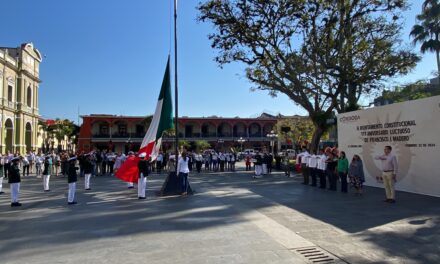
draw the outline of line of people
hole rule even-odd
[[[337,191],[338,182],[340,182],[340,191],[344,193],[348,193],[348,184],[350,183],[355,189],[355,195],[362,195],[363,184],[365,179],[362,160],[360,159],[359,155],[354,155],[350,165],[344,151],[339,151],[335,148],[320,149],[318,153],[308,152],[304,147],[302,151],[299,155],[298,153],[296,160],[297,164],[301,164],[301,170],[303,177],[303,184],[305,185],[318,186],[318,179],[319,181],[319,188],[324,189],[328,188],[330,190]]]
[[[317,153],[309,152],[304,147],[302,152],[297,155],[297,164],[301,164],[301,169],[303,177],[303,185],[318,186],[319,179],[319,188],[324,189],[328,188],[330,190],[337,191],[338,182],[340,182],[340,191],[347,194],[349,183],[355,190],[355,195],[361,196],[363,193],[363,185],[365,181],[365,177],[363,163],[361,158],[358,154],[353,155],[351,162],[349,162],[344,151],[340,151],[336,148],[330,148],[322,149]],[[397,180],[396,176],[398,169],[397,158],[392,152],[392,146],[385,146],[383,155],[374,156],[374,159],[381,161],[382,169],[382,175],[376,175],[377,181],[384,184],[386,198],[384,201],[390,203],[395,203],[395,194],[394,185]]]

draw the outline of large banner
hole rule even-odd
[[[354,154],[358,154],[363,161],[366,181],[365,185],[380,187],[384,186],[376,181],[376,176],[380,176],[382,170],[380,161],[373,158],[383,154],[383,150],[386,145],[392,146],[392,152],[397,156],[398,166],[396,189],[410,192],[435,196],[440,196],[440,96],[433,97],[356,111],[338,115],[338,147],[340,151],[345,151],[350,162]]]

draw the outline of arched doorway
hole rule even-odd
[[[26,151],[31,151],[32,149],[32,127],[30,123],[28,123],[30,122],[26,123],[25,132],[25,139]]]
[[[13,124],[11,120],[12,119],[7,119],[5,123],[5,144],[6,146],[5,150],[8,151],[13,152]]]

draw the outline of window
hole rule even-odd
[[[30,85],[27,89],[27,106],[30,107],[32,106],[32,90]]]
[[[13,101],[13,86],[9,84],[8,85],[8,101]]]
[[[118,125],[118,133],[121,135],[126,135],[127,133],[127,126],[125,124],[122,124]]]
[[[144,126],[142,125],[138,125],[140,124],[136,125],[136,136],[139,137],[143,137],[145,133]]]
[[[99,128],[100,134],[101,135],[108,135],[109,133],[109,128],[107,124],[101,124]]]

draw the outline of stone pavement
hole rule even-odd
[[[42,179],[27,176],[22,183],[21,208],[11,208],[8,185],[4,184],[5,194],[0,195],[0,263],[222,263],[312,263],[304,255],[323,261],[333,258],[335,263],[440,263],[440,198],[397,192],[397,204],[383,203],[383,189],[367,188],[364,196],[360,197],[300,185],[300,178],[286,178],[280,173],[275,173],[262,179],[252,180],[250,173],[241,171],[237,173],[191,173],[190,178],[196,195],[187,197],[157,197],[153,194],[159,189],[166,175],[153,175],[148,184],[147,200],[138,200],[136,190],[129,190],[124,183],[110,176],[92,178],[92,191],[83,191],[83,177],[77,184],[78,205],[66,206],[67,179],[51,177],[51,193],[42,192]]]

